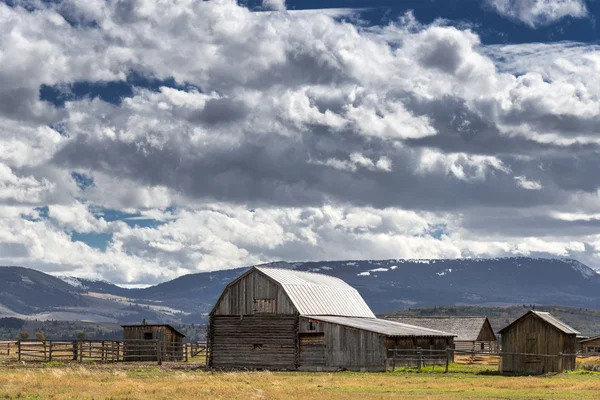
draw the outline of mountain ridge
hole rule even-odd
[[[357,289],[375,313],[390,312],[409,308],[442,305],[477,305],[500,306],[519,304],[559,304],[575,307],[600,308],[600,274],[576,260],[522,257],[483,259],[406,259],[297,262],[291,263],[279,261],[261,265],[327,274],[340,278]],[[134,321],[143,315],[147,320],[202,323],[226,284],[251,267],[190,274],[143,289],[131,289],[123,288],[106,281],[67,277],[46,279],[46,274],[37,271],[30,276],[52,286],[58,279],[60,287],[48,289],[47,293],[65,293],[65,299],[57,299],[57,304],[46,302],[46,309],[63,312],[67,311],[98,315],[98,318],[108,318],[116,312],[114,319]],[[27,282],[19,282],[18,274],[13,270],[12,286],[13,302],[6,302],[5,283],[0,280],[0,316],[6,315],[6,309],[12,311],[10,304],[21,306],[19,312],[29,316],[39,314],[40,304],[27,304]],[[24,292],[19,294],[19,285],[24,286]]]

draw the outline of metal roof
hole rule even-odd
[[[455,337],[456,335],[452,333],[435,330],[382,319],[372,318],[338,317],[340,316],[303,316],[306,318],[327,322],[350,327],[358,329],[377,333],[392,337]]]
[[[530,311],[508,325],[499,331],[500,334],[505,331],[511,327],[519,321],[525,317],[529,315],[533,315],[541,319],[550,324],[560,331],[566,334],[573,334],[577,335],[581,333],[580,332],[554,317],[549,312],[545,312],[530,310]]]
[[[464,316],[450,317],[434,316],[428,317],[394,316],[392,317],[386,317],[386,319],[411,325],[420,326],[431,329],[455,333],[457,336],[455,341],[477,341],[481,332],[485,327],[487,317],[474,317]],[[492,329],[492,335],[494,333]]]
[[[300,315],[325,315],[370,318],[376,318],[357,290],[353,288],[341,279],[321,274],[301,271],[263,267],[253,267],[280,284],[298,311]]]

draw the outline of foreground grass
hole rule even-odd
[[[25,366],[0,368],[0,399],[210,399],[381,399],[392,398],[427,399],[597,399],[600,392],[600,373],[590,372],[580,372],[538,377],[504,377],[475,366],[452,366],[453,372],[444,375],[439,367],[432,371],[428,367],[420,375],[411,370],[399,370],[393,373],[349,373],[247,372],[223,372],[215,373],[166,365],[160,368],[154,365],[102,365],[42,365],[32,368]]]

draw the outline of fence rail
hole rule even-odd
[[[110,362],[147,361],[156,362],[160,365],[164,361],[187,361],[191,358],[203,355],[207,356],[207,344],[202,342],[194,343],[179,343],[163,342],[156,340],[85,340],[67,341],[45,340],[30,340],[28,341],[0,341],[0,354],[17,357],[19,361],[25,360],[54,361],[65,360],[80,361],[103,361]]]
[[[388,364],[393,371],[397,366],[408,367],[417,367],[417,371],[421,372],[422,367],[429,366],[444,366],[446,372],[448,372],[449,364],[453,363],[455,355],[488,356],[492,355],[497,356],[517,356],[547,358],[554,358],[562,360],[566,357],[581,357],[581,355],[576,354],[560,353],[555,355],[526,353],[504,352],[491,353],[488,351],[477,351],[459,350],[448,348],[444,350],[436,349],[427,349],[417,348],[415,349],[390,349],[389,352]]]

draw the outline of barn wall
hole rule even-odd
[[[212,315],[209,334],[210,358],[210,366],[217,368],[254,368],[277,369],[297,369],[297,317],[293,315],[274,315],[265,315],[229,316],[217,315]]]
[[[458,350],[468,351],[491,352],[496,352],[498,349],[498,341],[461,341],[455,340],[455,349]]]
[[[280,314],[295,314],[296,310],[292,303],[291,303],[283,289],[263,274],[258,271],[252,271],[225,289],[214,309],[214,315],[247,315],[271,313]]]
[[[482,342],[493,342],[497,341],[497,339],[495,334],[488,320],[486,320],[477,338],[477,341]]]
[[[308,357],[300,357],[304,363],[299,366],[301,370],[312,370],[322,367],[326,369],[336,369],[340,368],[354,370],[384,371],[386,355],[385,336],[375,333],[326,322],[304,318],[300,318],[300,337],[311,335],[323,334],[324,346],[324,364],[319,361],[318,353],[313,350],[313,354]],[[301,345],[300,354],[305,354]],[[311,321],[313,325],[311,330]]]
[[[183,347],[184,337],[178,334],[165,326],[142,326],[124,327],[124,340],[145,340],[145,333],[152,333],[152,342],[157,340],[161,342],[161,356],[163,360],[179,361],[183,359]],[[125,361],[155,361],[157,358],[157,353],[155,349],[145,349],[136,348],[136,343],[132,343],[124,349]]]
[[[556,355],[560,353],[569,354],[574,354],[576,350],[576,340],[575,335],[568,335],[561,332],[544,321],[530,314],[502,334],[502,353],[518,353]],[[565,370],[573,370],[576,366],[576,356],[550,357],[522,356],[517,355],[501,355],[500,372],[508,372],[540,374],[550,372],[561,372]]]

